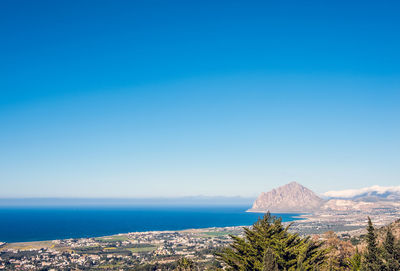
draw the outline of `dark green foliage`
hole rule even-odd
[[[351,271],[359,271],[361,270],[362,262],[362,255],[356,250],[355,254],[350,258],[348,260],[348,265]]]
[[[367,230],[368,232],[366,236],[367,246],[367,250],[365,254],[364,253],[364,258],[362,268],[362,270],[369,271],[380,271],[385,270],[385,266],[382,260],[377,244],[375,230],[373,226],[370,218],[368,216],[368,223]]]
[[[398,252],[398,250],[395,245],[395,239],[390,228],[387,231],[385,240],[383,244],[384,253],[384,257],[387,271],[395,271],[400,270],[400,256]]]
[[[217,254],[220,260],[227,265],[227,270],[260,271],[269,269],[264,269],[266,265],[273,268],[277,265],[278,270],[314,270],[323,264],[326,258],[327,250],[322,248],[322,243],[313,241],[309,238],[302,238],[296,234],[288,233],[288,227],[283,227],[281,220],[274,217],[267,213],[264,217],[256,222],[251,229],[245,229],[245,234],[244,238],[232,235],[233,243],[221,253]],[[266,264],[265,260],[269,261]]]

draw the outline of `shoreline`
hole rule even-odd
[[[211,227],[201,228],[194,228],[178,230],[147,231],[140,231],[124,233],[119,233],[110,235],[100,236],[87,237],[73,238],[57,239],[49,240],[31,241],[11,242],[0,242],[0,252],[5,251],[9,249],[17,249],[22,251],[27,250],[35,250],[43,248],[46,249],[50,249],[55,247],[55,244],[62,242],[67,242],[73,240],[83,241],[88,240],[103,240],[114,239],[117,237],[130,237],[138,235],[146,235],[169,234],[173,233],[190,234],[198,234],[206,232],[213,232],[236,231],[240,231],[244,228],[252,226],[240,225],[242,226]],[[286,223],[291,223],[289,222],[283,222]]]
[[[16,223],[10,220],[8,224],[16,227],[8,227],[1,231],[0,242],[11,243],[18,243],[41,242],[57,240],[73,239],[92,238],[137,232],[183,231],[199,229],[205,229],[231,227],[239,227],[250,226],[265,214],[264,212],[252,213],[248,213],[243,209],[238,211],[236,207],[231,210],[222,209],[220,216],[219,210],[209,212],[207,208],[205,212],[189,213],[189,217],[187,220],[186,215],[189,211],[177,212],[167,212],[165,216],[163,212],[155,211],[147,212],[139,211],[136,218],[136,212],[127,212],[131,217],[123,217],[125,210],[121,213],[117,213],[117,221],[113,220],[112,211],[106,210],[104,216],[95,223],[93,217],[99,215],[96,210],[82,211],[77,212],[71,211],[74,215],[71,223],[56,224],[66,220],[66,218],[60,218],[59,212],[55,211],[57,215],[55,219],[51,218],[45,220],[50,224],[45,223],[42,228],[37,220],[32,220],[32,230],[25,230],[21,223]],[[278,217],[282,217],[283,221],[296,221],[302,219],[299,213],[275,213],[274,215]],[[82,223],[77,220],[77,217],[89,213],[88,223]],[[161,221],[155,222],[158,218],[161,212],[161,219],[173,218],[164,223]],[[46,210],[44,214],[48,217],[53,214],[54,210],[48,211]],[[27,218],[24,224],[30,225],[31,219]],[[25,215],[20,210],[16,214]]]
[[[67,240],[91,239],[102,238],[106,238],[116,236],[123,236],[139,234],[149,234],[168,233],[172,233],[176,232],[179,233],[192,232],[190,233],[199,232],[216,230],[231,229],[238,229],[247,227],[251,227],[253,225],[240,225],[236,226],[225,226],[221,227],[215,226],[216,227],[195,228],[191,228],[176,230],[161,230],[139,231],[135,231],[123,233],[118,233],[109,235],[105,235],[85,237],[78,237],[64,238],[56,239],[40,240],[28,241],[8,242],[0,241],[0,252],[5,245],[20,244],[39,243],[43,242],[44,243]],[[294,220],[282,222],[282,223],[286,224],[294,222],[304,221],[310,218],[308,217],[302,217],[306,214],[301,214],[297,216],[293,216]],[[286,214],[290,214],[294,215],[294,213],[284,213]]]
[[[3,246],[9,244],[20,244],[31,243],[50,242],[66,240],[92,239],[103,238],[107,238],[117,236],[133,235],[140,234],[152,234],[167,233],[171,233],[178,232],[176,233],[195,232],[200,232],[213,230],[232,229],[236,229],[248,227],[250,227],[253,225],[242,225],[238,226],[234,226],[216,227],[196,228],[192,228],[177,230],[165,230],[143,231],[138,231],[123,233],[118,233],[110,235],[98,236],[87,237],[67,238],[58,239],[42,240],[31,241],[11,242],[6,242],[0,241],[0,252],[2,247]],[[292,221],[287,221],[289,222],[283,222],[285,223],[289,223]]]

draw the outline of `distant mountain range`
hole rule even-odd
[[[400,187],[389,187],[375,186],[359,189],[336,191],[330,191],[323,194],[324,199],[319,196],[309,189],[295,182],[293,182],[267,192],[263,192],[254,202],[252,208],[247,211],[252,212],[270,212],[293,213],[305,212],[330,211],[370,210],[376,208],[390,208],[394,206],[400,205]]]
[[[331,199],[344,199],[358,201],[366,201],[370,202],[379,201],[389,201],[400,200],[400,186],[396,186],[386,187],[376,185],[374,186],[358,189],[343,190],[339,191],[330,191],[323,194],[326,198]]]

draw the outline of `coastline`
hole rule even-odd
[[[164,234],[179,233],[183,234],[187,233],[192,234],[197,234],[207,232],[223,232],[223,233],[232,231],[239,232],[244,228],[252,226],[243,225],[241,226],[213,227],[201,228],[195,228],[179,230],[144,231],[140,231],[124,233],[120,233],[111,235],[91,237],[71,238],[62,239],[46,240],[35,241],[17,242],[0,242],[0,252],[9,249],[29,250],[34,249],[39,249],[43,248],[48,249],[54,248],[56,244],[63,241],[76,240],[80,241],[87,240],[97,240],[102,239],[106,240],[109,239],[111,240],[117,237],[125,237],[139,235],[151,235]],[[221,236],[227,235],[229,234],[221,234]],[[284,223],[290,223],[289,221]]]
[[[245,226],[252,225],[262,214],[245,212],[248,206],[182,207],[161,207],[156,207],[107,208],[74,208],[70,207],[60,208],[0,208],[0,216],[2,220],[0,227],[0,242],[14,243],[19,242],[40,241],[79,238],[86,238],[102,236],[108,236],[123,233],[157,231],[178,231],[190,229],[200,229],[216,227]],[[273,214],[280,217],[285,221],[292,221],[298,219],[296,214]]]
[[[7,249],[7,246],[12,246],[23,247],[23,245],[30,247],[30,245],[38,245],[42,244],[45,245],[56,242],[68,240],[76,240],[101,239],[99,238],[105,239],[114,237],[119,236],[127,236],[141,234],[149,234],[172,233],[190,233],[213,232],[220,232],[225,230],[228,231],[232,230],[236,231],[240,231],[244,228],[253,226],[251,225],[240,225],[238,226],[212,227],[198,228],[192,228],[176,230],[164,230],[142,231],[136,231],[124,233],[118,233],[110,235],[98,236],[88,237],[68,238],[45,240],[32,241],[10,242],[4,242],[0,241],[0,251]],[[301,214],[294,216],[294,213],[281,213],[284,214],[291,215],[292,218],[296,218],[292,221],[287,221],[282,223],[286,224],[303,221],[310,219],[309,214]],[[261,211],[256,213],[262,213]]]
[[[147,267],[151,265],[161,265],[173,263],[184,257],[205,265],[212,266],[215,261],[215,253],[233,242],[230,235],[242,235],[244,226],[233,226],[231,227],[215,227],[199,229],[188,229],[176,231],[154,231],[123,233],[109,236],[85,238],[30,242],[24,242],[8,243],[0,249],[1,259],[11,259],[15,271],[23,264],[27,264],[27,259],[32,266],[47,267],[52,266],[56,270],[63,270],[67,267],[78,267],[76,270],[81,270],[80,267],[96,266],[103,270],[121,270],[121,265],[125,266],[125,270],[135,270],[140,267]],[[41,263],[37,263],[38,258],[42,259]]]

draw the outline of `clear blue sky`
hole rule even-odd
[[[394,1],[162,1],[32,1],[2,0],[0,8],[0,197],[147,197],[201,195],[252,196],[291,181],[297,181],[318,192],[336,189],[357,188],[372,185],[400,185],[400,1]]]

